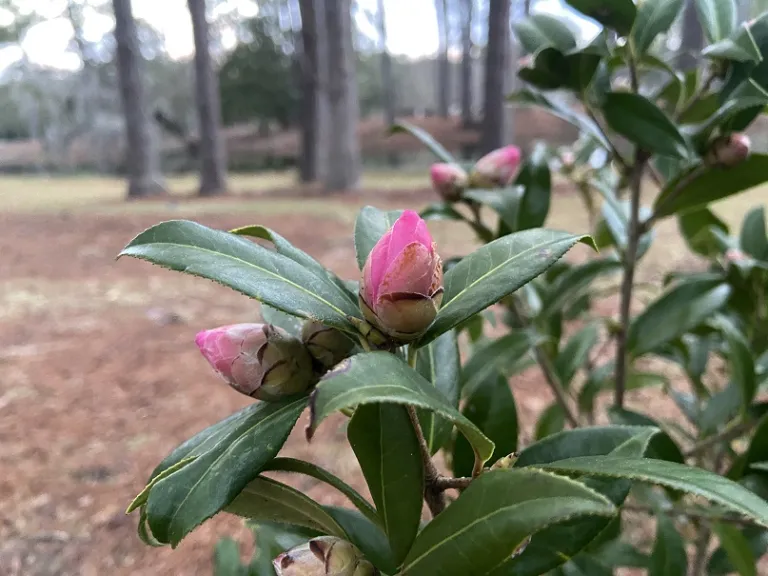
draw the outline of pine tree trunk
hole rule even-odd
[[[387,38],[386,17],[384,5],[384,0],[378,0],[377,12],[379,33],[381,47],[381,66],[383,103],[385,123],[388,127],[395,123],[396,116],[396,91],[393,78],[391,57],[387,45]],[[399,165],[399,155],[395,152],[390,152],[387,156],[388,162],[390,166],[395,166]]]
[[[127,149],[126,160],[128,181],[128,190],[127,194],[129,198],[144,197],[160,194],[165,191],[159,174],[155,169],[157,165],[155,161],[156,153],[152,142],[150,119],[147,108],[140,69],[141,59],[137,31],[131,8],[131,0],[112,0],[115,19],[115,37],[117,48],[118,77],[125,122]]]
[[[480,147],[480,153],[484,154],[502,146],[504,142],[505,127],[504,100],[504,81],[507,68],[510,42],[509,29],[510,0],[490,0],[488,22],[488,41],[485,67],[484,98],[484,115],[482,125]]]
[[[471,126],[473,121],[472,106],[472,49],[473,45],[471,36],[474,0],[462,0],[462,53],[461,76],[461,98],[462,122],[465,127]]]
[[[328,171],[325,177],[325,187],[328,192],[342,191],[357,188],[360,171],[360,154],[357,133],[359,117],[359,108],[355,69],[350,0],[325,0],[325,16],[328,76],[329,113],[330,123],[328,134]]]
[[[682,69],[687,70],[693,69],[698,65],[699,55],[704,45],[703,30],[699,21],[697,10],[695,4],[695,0],[688,0],[683,12],[682,29],[682,36],[678,64]]]
[[[440,116],[448,118],[451,99],[450,64],[448,57],[449,37],[448,14],[448,0],[435,0],[435,7],[437,18],[439,41],[439,50],[437,66],[438,112]]]
[[[319,76],[320,62],[318,35],[322,30],[318,25],[318,14],[316,8],[317,0],[300,0],[300,5],[302,24],[302,59],[301,64],[302,86],[301,132],[302,151],[299,168],[301,182],[312,182],[319,179],[320,152],[320,97],[321,89]]]
[[[214,69],[209,49],[210,39],[205,0],[187,0],[192,22],[195,48],[195,85],[200,137],[199,157],[200,167],[200,182],[199,195],[204,196],[211,196],[225,193],[227,188],[226,177],[226,153],[221,131],[221,109],[217,74]]]

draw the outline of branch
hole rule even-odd
[[[608,144],[611,154],[625,172],[628,168],[627,162],[623,157],[608,136],[606,132],[600,124],[593,110],[587,105],[585,105],[586,111],[589,117],[593,122],[601,133]]]
[[[434,518],[445,509],[445,500],[442,492],[446,489],[438,487],[442,477],[432,461],[430,451],[419,422],[416,410],[413,406],[407,406],[407,410],[412,424],[417,436],[424,468],[425,485],[424,488],[424,498]]]
[[[726,428],[719,433],[709,437],[700,442],[683,454],[686,458],[699,455],[708,449],[722,442],[729,442],[750,431],[756,424],[756,420],[750,420],[737,423]]]

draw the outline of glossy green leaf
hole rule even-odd
[[[655,458],[680,463],[684,463],[685,459],[680,449],[670,435],[664,431],[662,427],[654,420],[646,415],[621,408],[611,407],[608,412],[609,418],[612,423],[618,425],[644,426],[660,428],[661,432],[655,435],[651,440],[649,444],[647,454],[651,458]]]
[[[622,458],[610,456],[589,456],[573,458],[539,466],[545,469],[571,474],[583,474],[625,479],[659,485],[702,497],[723,506],[731,511],[739,513],[768,527],[768,503],[733,481],[708,471],[676,463],[646,458]]]
[[[418,372],[440,392],[451,405],[458,407],[460,392],[461,366],[456,331],[449,331],[439,337],[428,346],[419,350],[416,367]],[[430,411],[419,410],[419,418],[423,432],[431,453],[435,453],[449,440],[453,424]]]
[[[517,368],[525,365],[523,360],[528,357],[530,351],[537,341],[536,336],[524,331],[509,332],[495,339],[481,341],[473,349],[472,355],[462,368],[461,390],[464,397],[472,396],[476,389],[496,373],[500,373],[506,376],[511,376],[516,372]]]
[[[357,546],[366,558],[372,562],[378,569],[387,574],[394,574],[396,570],[396,564],[386,536],[379,526],[371,522],[357,511],[347,508],[331,506],[324,506],[323,508],[345,532],[347,540]]]
[[[615,30],[622,36],[627,36],[632,29],[636,16],[637,10],[632,0],[566,0],[567,3],[580,12],[606,26]]]
[[[743,404],[741,388],[737,385],[733,383],[729,383],[726,387],[713,394],[708,400],[704,408],[701,413],[698,424],[702,432],[706,433],[712,433],[729,422],[738,415],[739,411]]]
[[[306,405],[306,397],[271,403],[259,402],[248,407],[219,424],[202,432],[178,448],[169,458],[195,458],[191,462],[160,480],[151,488],[147,502],[147,515],[149,526],[155,538],[174,547],[193,529],[228,505],[279,451]]]
[[[283,329],[293,336],[300,337],[303,322],[301,318],[291,315],[265,304],[261,304],[261,314],[263,321]]]
[[[589,52],[579,51],[568,54],[564,54],[555,48],[548,47],[538,51],[531,65],[518,69],[518,75],[520,79],[536,88],[546,91],[566,88],[578,93],[584,92],[590,85],[601,62],[601,55]]]
[[[717,42],[730,36],[736,28],[738,20],[737,17],[737,8],[734,0],[695,0],[698,11],[699,17],[705,36],[709,43]]]
[[[565,415],[561,406],[557,402],[553,402],[541,412],[535,426],[534,435],[534,439],[538,441],[560,432],[565,428]]]
[[[541,229],[532,229],[503,237],[483,246],[460,261],[444,277],[444,296],[442,305],[434,322],[424,335],[417,341],[416,345],[423,346],[473,315],[502,299],[547,270],[578,242],[591,243],[591,238],[586,235],[574,235],[563,232]]]
[[[309,437],[322,420],[338,410],[374,403],[387,403],[404,404],[432,411],[454,423],[471,443],[481,462],[487,461],[493,453],[494,445],[480,430],[465,417],[429,382],[395,355],[385,352],[374,352],[355,355],[339,364],[336,368],[324,376],[313,392],[310,399],[311,420],[308,432]]]
[[[647,568],[648,564],[648,557],[631,544],[618,539],[615,539],[600,548],[599,555],[605,564],[615,567]]]
[[[375,523],[379,522],[376,510],[357,492],[345,482],[329,472],[314,464],[293,458],[278,457],[269,462],[263,469],[263,471],[272,471],[302,474],[320,481],[334,488],[343,494],[354,504],[356,508],[370,520]]]
[[[261,522],[273,522],[298,526],[311,529],[324,534],[346,539],[345,531],[322,506],[301,492],[291,487],[268,478],[258,477],[250,482],[225,509],[229,513]]]
[[[452,163],[456,162],[455,158],[438,142],[426,131],[414,125],[404,121],[398,121],[390,127],[390,134],[403,133],[407,133],[414,137],[427,147],[441,162]]]
[[[722,332],[728,344],[728,362],[731,381],[740,388],[741,394],[742,410],[746,412],[752,403],[757,390],[757,386],[754,359],[748,343],[745,337],[732,322],[722,316],[715,319],[712,324]]]
[[[737,567],[743,562],[742,558],[754,560],[763,556],[768,548],[768,531],[759,527],[749,527],[741,529],[732,528],[738,532],[740,536],[726,535],[726,539],[731,536],[732,542],[728,544],[732,551],[728,552],[724,545],[713,552],[707,565],[707,575],[712,576],[723,576],[738,571]],[[730,557],[733,553],[737,555],[736,562],[732,563]],[[753,572],[750,573],[748,567],[746,574],[754,574],[754,565],[752,565]],[[746,540],[746,550],[743,542],[737,542],[742,539]]]
[[[637,94],[625,92],[612,92],[607,94],[603,108],[605,119],[611,129],[623,136],[641,148],[660,155],[684,159],[690,155],[687,142],[670,118],[652,102],[643,96]]]
[[[518,429],[517,408],[507,379],[497,373],[487,378],[468,399],[462,411],[467,418],[478,426],[481,431],[496,444],[495,452],[488,465],[492,464],[497,460],[515,451],[517,447]],[[452,465],[454,476],[459,477],[469,476],[473,473],[474,455],[471,447],[464,437],[458,437],[455,442],[453,452]]]
[[[517,186],[494,190],[469,190],[464,193],[463,197],[487,206],[496,212],[501,220],[507,227],[510,231],[517,231],[518,221],[518,215],[522,198],[525,191],[523,187]]]
[[[731,36],[704,48],[701,54],[709,58],[748,63],[758,63],[762,60],[762,55],[748,24],[743,22]]]
[[[686,576],[688,561],[685,542],[676,529],[673,521],[667,516],[661,514],[656,516],[656,538],[650,560],[648,576]]]
[[[146,260],[163,267],[206,278],[227,286],[289,314],[305,318],[310,318],[346,331],[355,330],[346,316],[359,316],[360,312],[353,304],[327,276],[320,276],[291,258],[258,245],[240,236],[212,229],[190,221],[169,221],[157,225],[140,234],[129,243],[119,255]]]
[[[667,32],[677,17],[683,5],[683,0],[644,0],[638,7],[636,16],[630,36],[630,40],[635,51],[639,54],[645,53],[658,35]]]
[[[401,210],[383,211],[371,206],[365,206],[360,211],[355,222],[354,233],[355,249],[359,268],[362,270],[369,255],[378,241],[393,225],[403,212]]]
[[[542,13],[536,13],[527,18],[513,22],[513,29],[523,48],[528,53],[534,54],[547,47],[555,48],[564,53],[576,48],[577,42],[574,33],[566,22],[554,15]]]
[[[757,206],[748,212],[743,221],[739,241],[741,249],[746,253],[758,260],[768,261],[768,235],[766,232],[766,223],[765,210],[764,206]]]
[[[668,183],[656,199],[654,205],[654,211],[657,216],[662,217],[699,208],[762,184],[768,179],[768,154],[752,154],[749,158],[734,168],[710,167],[702,170],[698,176],[691,178],[688,172],[684,172]]]
[[[630,354],[635,357],[655,350],[705,321],[723,306],[731,293],[730,287],[719,280],[704,279],[685,282],[673,286],[633,319],[630,325],[627,337],[627,347]]]
[[[713,523],[712,527],[720,542],[721,547],[726,553],[731,564],[736,570],[740,576],[757,576],[756,560],[749,542],[739,529],[731,525],[720,523]]]
[[[712,231],[713,228],[718,229],[727,234],[728,232],[728,225],[707,208],[703,207],[698,209],[683,213],[678,216],[678,227],[689,248],[694,252],[707,257],[713,256],[719,253],[719,245],[715,236]]]
[[[599,336],[598,324],[594,323],[589,323],[571,336],[554,361],[554,368],[563,386],[568,388],[577,371],[586,363],[589,358],[589,354],[593,347],[597,344]]]
[[[524,188],[524,193],[521,198],[517,217],[517,225],[515,231],[541,227],[545,222],[550,209],[551,191],[551,175],[545,146],[537,146],[531,155],[523,164],[516,180],[516,184]]]
[[[377,403],[361,405],[356,409],[347,429],[348,439],[360,465],[392,549],[395,560],[398,564],[405,558],[418,531],[424,487],[424,473],[418,439],[405,407],[394,404]]]
[[[550,98],[545,95],[532,90],[521,90],[508,96],[508,101],[520,107],[535,107],[540,108],[561,119],[577,127],[582,131],[587,133],[591,136],[605,148],[609,148],[609,144],[599,127],[591,120],[587,117],[577,113],[565,105],[558,102]]]
[[[615,514],[615,508],[609,500],[579,483],[566,478],[530,470],[509,469],[487,472],[474,481],[453,504],[426,526],[418,536],[405,562],[402,572],[422,576],[465,576],[469,574],[486,574],[509,558],[528,537],[543,528],[575,517],[608,516]]]
[[[694,138],[697,143],[706,143],[717,130],[728,132],[732,131],[732,124],[739,116],[756,108],[761,109],[768,105],[768,92],[751,79],[733,91],[728,100],[711,115],[695,133]]]
[[[213,576],[247,576],[247,567],[242,564],[240,558],[240,550],[238,544],[232,538],[226,537],[219,540],[214,548],[213,561]]]
[[[600,278],[620,271],[623,267],[620,261],[614,256],[593,259],[572,268],[556,279],[543,298],[541,316],[546,317],[563,309],[568,303],[572,302],[590,288],[593,282]]]
[[[768,468],[765,468],[762,464],[763,461],[768,460],[768,417],[763,416],[751,435],[747,449],[741,456],[736,459],[727,474],[730,479],[737,480],[754,470],[764,471],[768,472]]]

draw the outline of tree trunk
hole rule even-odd
[[[524,11],[526,16],[530,15],[531,1],[532,0],[524,0]]]
[[[485,68],[484,97],[484,115],[482,124],[480,146],[480,153],[484,154],[502,146],[504,142],[504,81],[507,68],[510,38],[509,29],[510,0],[490,0],[488,20],[488,38]]]
[[[115,29],[114,33],[117,46],[117,59],[119,84],[124,115],[127,146],[126,156],[129,198],[157,195],[165,191],[157,170],[156,154],[154,149],[149,115],[146,103],[140,68],[141,60],[138,37],[135,23],[132,13],[130,0],[112,0],[115,20]]]
[[[396,115],[396,91],[393,78],[391,57],[387,45],[387,33],[384,0],[378,0],[378,5],[377,10],[379,34],[380,38],[382,87],[383,103],[385,122],[388,127],[394,124]],[[387,155],[388,162],[390,166],[395,166],[399,165],[399,155],[393,151]]]
[[[357,133],[359,110],[355,69],[350,0],[325,0],[325,18],[327,51],[329,108],[330,126],[328,132],[328,171],[325,177],[325,187],[328,192],[341,191],[355,188],[359,182],[360,164],[360,154]]]
[[[461,98],[462,122],[465,127],[471,126],[473,120],[472,109],[472,49],[473,45],[471,36],[474,0],[462,0],[462,54],[461,77]]]
[[[688,0],[684,10],[682,24],[682,35],[679,55],[678,56],[678,64],[682,69],[687,70],[693,69],[698,65],[699,55],[704,45],[703,30],[701,26],[695,4],[695,0]]]
[[[316,0],[300,0],[300,5],[302,24],[302,59],[301,64],[302,86],[301,132],[302,153],[299,165],[300,178],[301,182],[312,182],[318,179],[320,159],[319,151],[321,144],[319,140],[320,118],[320,82],[318,76],[320,61],[318,50],[318,33],[321,29],[318,25],[318,15],[315,9]]]
[[[449,39],[448,10],[448,0],[435,0],[435,7],[437,18],[439,46],[437,64],[437,87],[438,115],[448,118],[451,99],[450,64],[448,57]]]
[[[187,0],[192,22],[195,48],[195,85],[200,139],[199,159],[200,163],[200,184],[199,195],[204,196],[211,196],[225,193],[227,187],[226,178],[226,153],[221,131],[221,111],[218,80],[209,51],[209,29],[206,12],[206,0]]]

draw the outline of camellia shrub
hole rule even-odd
[[[216,570],[230,566],[233,574],[442,576],[605,575],[624,567],[643,569],[651,576],[753,574],[768,545],[768,376],[768,240],[763,207],[753,209],[733,233],[709,205],[768,181],[768,155],[753,153],[744,132],[768,105],[768,16],[738,25],[732,0],[696,0],[707,43],[701,70],[680,71],[654,54],[654,46],[681,12],[682,0],[567,0],[605,27],[588,45],[580,45],[566,22],[540,14],[515,25],[530,58],[519,74],[527,88],[509,97],[514,104],[539,107],[579,127],[582,137],[572,146],[557,150],[542,143],[524,158],[516,147],[505,147],[467,165],[455,159],[426,133],[402,123],[392,129],[418,137],[441,161],[430,170],[439,201],[420,213],[362,208],[353,231],[360,280],[343,280],[270,228],[256,225],[225,232],[184,221],[164,222],[138,235],[121,253],[221,283],[261,302],[264,324],[238,324],[202,331],[195,340],[206,360],[234,389],[255,399],[253,404],[186,441],[160,463],[128,511],[139,511],[139,536],[149,544],[174,546],[211,516],[223,511],[245,517],[257,533],[257,554],[249,568],[241,567],[232,541],[222,541],[216,551]],[[307,441],[328,416],[339,413],[347,417],[347,437],[369,489],[372,502],[319,465],[278,455],[303,411],[308,410]],[[673,218],[691,254],[691,266],[669,272],[659,284],[639,283],[635,272],[654,243],[657,224]],[[542,413],[527,445],[519,445],[517,409],[508,378],[534,365],[555,399]],[[554,176],[579,193],[592,229],[575,234],[545,228]],[[443,260],[427,225],[434,219],[454,220],[477,236],[481,246],[462,257]],[[348,507],[326,506],[274,478],[273,471],[310,476],[347,496]],[[627,406],[627,391],[656,386],[659,405]],[[600,249],[578,264],[562,257],[580,242]],[[629,517],[645,519],[646,540],[631,538],[624,531]],[[679,409],[680,420],[660,421],[661,404]],[[569,109],[549,92],[567,91],[579,104]]]

